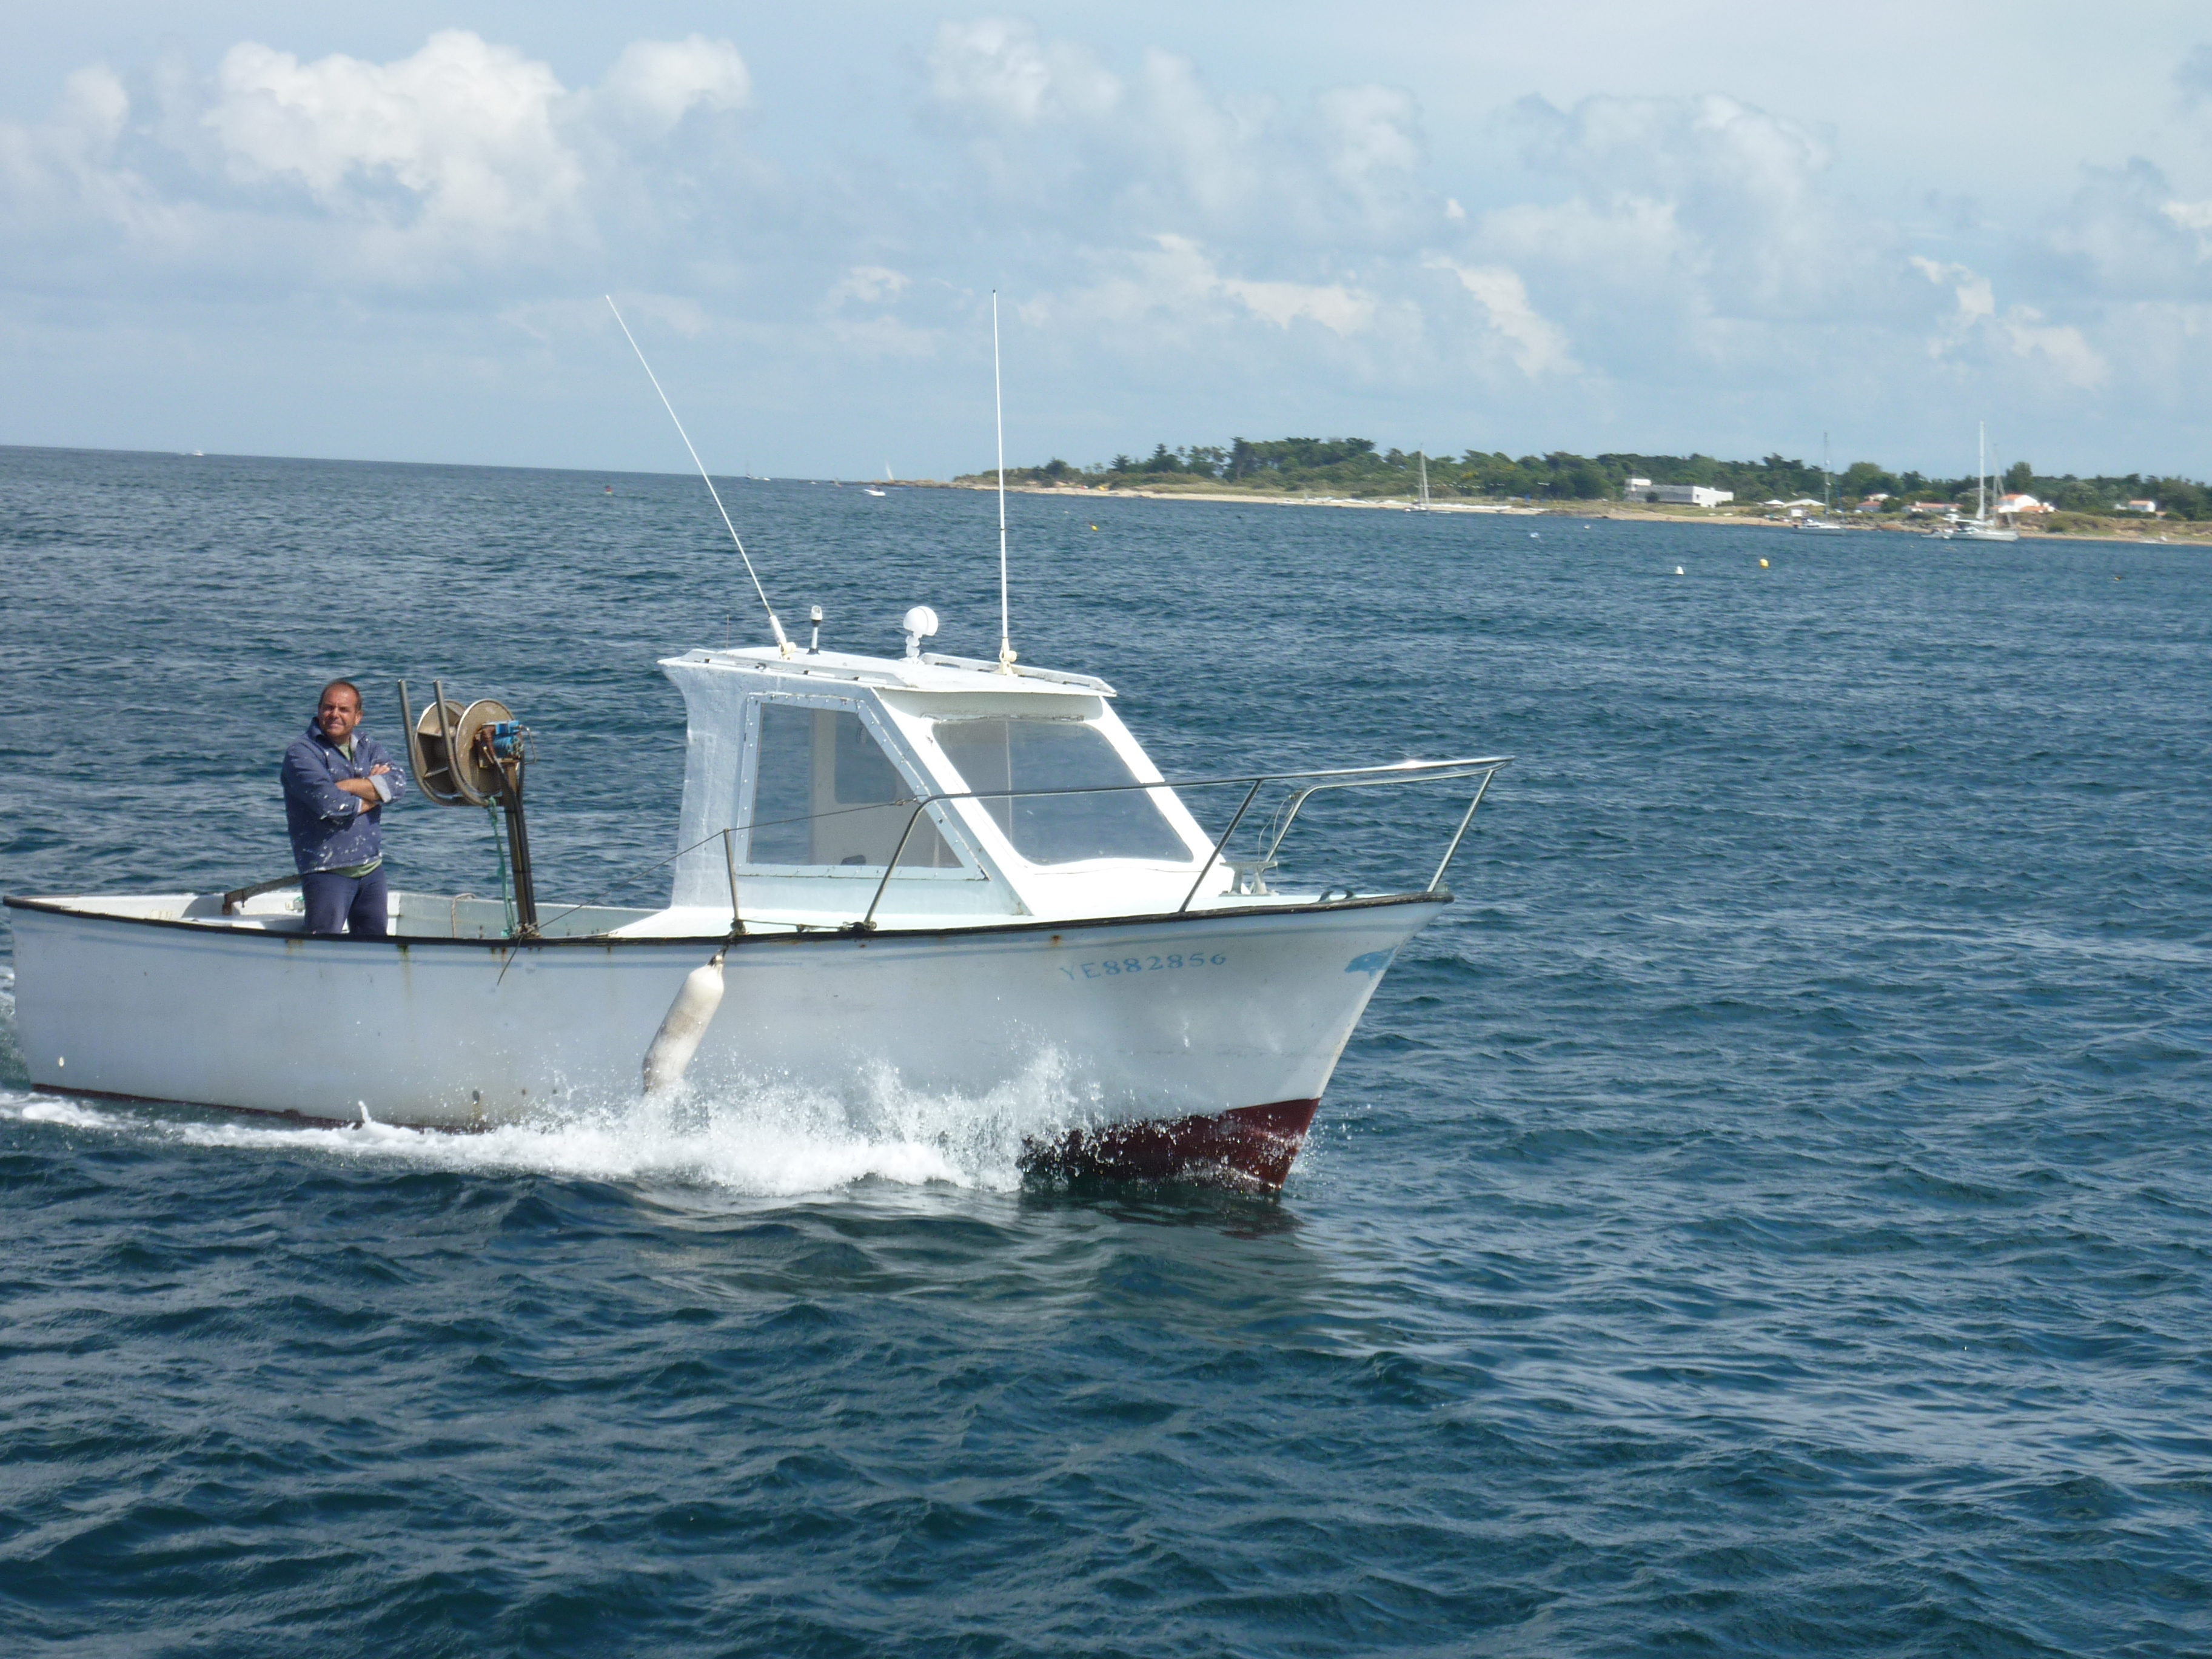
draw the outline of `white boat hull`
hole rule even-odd
[[[878,1097],[888,1079],[908,1092],[1013,1103],[1027,1133],[1170,1120],[1319,1098],[1391,955],[1448,901],[1428,895],[1147,918],[910,932],[756,935],[735,940],[581,938],[539,941],[329,939],[71,910],[67,901],[14,902],[19,1039],[33,1082],[56,1090],[163,1099],[325,1119],[467,1129],[636,1098],[643,1058],[686,976],[726,945],[725,995],[684,1080],[694,1091],[769,1086]]]

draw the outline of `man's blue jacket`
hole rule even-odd
[[[312,721],[306,733],[288,746],[281,769],[289,836],[298,872],[303,874],[355,866],[380,857],[380,811],[335,785],[340,778],[366,779],[380,763],[392,767],[384,776],[395,800],[407,793],[404,773],[380,744],[356,727],[352,735],[352,760],[322,732],[319,724]]]

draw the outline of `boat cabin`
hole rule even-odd
[[[1212,856],[1212,842],[1170,788],[1145,788],[1162,776],[1115,712],[1113,688],[1095,678],[911,651],[904,659],[766,647],[690,652],[661,664],[687,701],[687,772],[670,910],[617,931],[702,935],[727,929],[732,906],[745,926],[847,927],[872,915],[878,927],[1138,915],[1176,909]]]

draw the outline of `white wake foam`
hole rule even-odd
[[[108,1126],[95,1110],[70,1102],[33,1097],[24,1103],[15,1115],[27,1121],[52,1123],[71,1127],[101,1128]]]
[[[711,1187],[749,1196],[784,1197],[832,1192],[868,1181],[1010,1191],[1020,1182],[1017,1160],[1024,1135],[1069,1121],[1058,1057],[1044,1054],[1018,1078],[981,1098],[922,1094],[884,1073],[856,1101],[791,1089],[757,1088],[576,1109],[480,1133],[456,1133],[374,1123],[331,1128],[185,1112],[187,1109],[70,1101],[20,1090],[0,1090],[0,1118],[252,1153],[286,1152],[450,1170],[539,1172],[573,1178]]]

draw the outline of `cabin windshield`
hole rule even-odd
[[[1079,720],[1034,717],[990,717],[936,721],[934,738],[969,790],[977,793],[1098,787],[1139,782],[1103,732]],[[1148,792],[1130,789],[1110,793],[988,798],[978,801],[1022,858],[1035,865],[1056,865],[1097,858],[1188,863],[1194,856]]]

